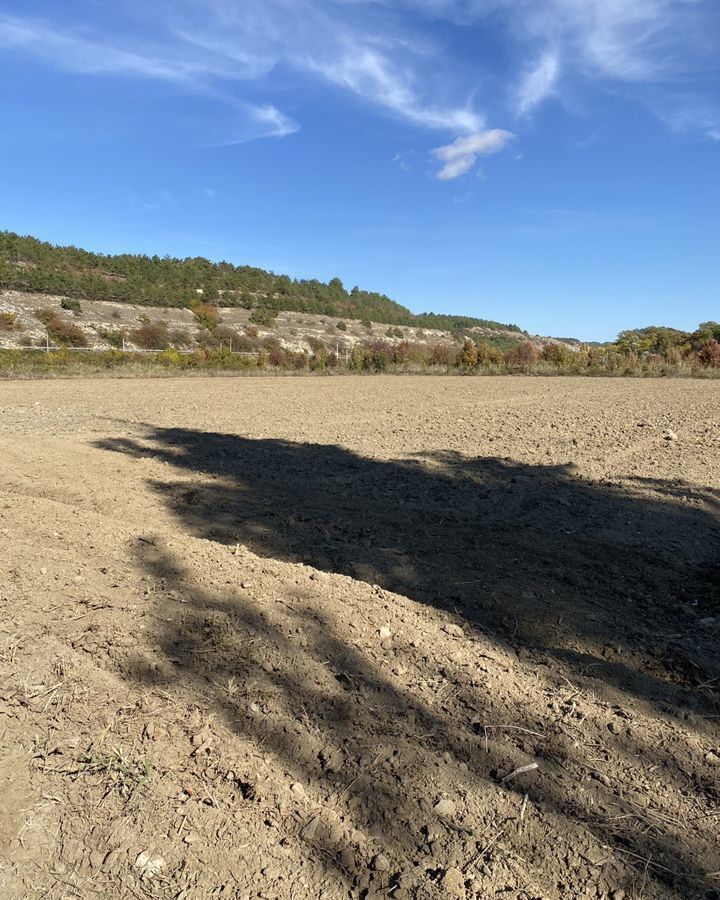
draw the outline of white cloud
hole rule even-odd
[[[504,85],[518,116],[526,114],[551,95],[561,98],[566,91],[574,97],[579,89],[607,89],[644,103],[663,121],[676,122],[684,118],[686,126],[706,134],[707,130],[690,111],[693,107],[713,105],[717,112],[717,80],[720,70],[717,48],[720,37],[720,13],[716,0],[405,0],[420,16],[447,19],[459,26],[472,25],[479,29],[492,20],[504,22],[514,46],[505,49],[516,58],[515,77],[509,75]]]
[[[40,19],[0,13],[0,46],[37,57],[48,65],[78,73],[161,80],[187,92],[204,93],[229,103],[249,126],[239,131],[256,136],[286,136],[299,128],[273,101],[288,82],[330,85],[355,97],[361,103],[417,127],[465,137],[483,132],[489,120],[526,116],[549,98],[571,96],[588,87],[611,90],[645,102],[658,117],[707,134],[716,129],[715,107],[702,120],[688,111],[716,104],[711,87],[720,70],[716,50],[720,29],[717,0],[153,0],[122,0],[76,0],[77,9],[90,8],[87,16]],[[501,52],[489,58],[482,46],[499,42]],[[475,34],[484,35],[476,51],[471,44]],[[468,164],[455,159],[450,171]],[[451,26],[436,27],[438,19]]]
[[[511,132],[499,129],[493,129],[480,132],[459,138],[450,144],[434,149],[431,154],[443,164],[436,176],[440,181],[449,181],[469,172],[474,166],[479,155],[491,155],[502,151],[514,137]]]
[[[525,72],[516,91],[516,108],[519,115],[526,115],[544,101],[554,94],[560,70],[560,63],[557,53],[553,51],[546,51],[532,67]]]
[[[439,107],[424,103],[412,85],[409,77],[393,65],[386,55],[372,48],[346,47],[330,59],[306,61],[307,68],[314,71],[333,83],[342,87],[416,125],[433,129],[445,129],[457,132],[471,132],[483,125],[482,117],[471,109],[448,106]]]
[[[255,136],[264,137],[283,137],[294,133],[299,130],[299,125],[279,110],[273,105],[256,106],[250,105],[246,106],[249,115],[264,129],[261,134]]]
[[[429,95],[434,92],[431,79],[421,77],[418,62],[428,49],[401,30],[394,34],[380,22],[374,27],[363,27],[349,21],[351,11],[370,5],[362,0],[337,3],[320,0],[253,0],[241,3],[224,0],[177,0],[171,6],[161,2],[143,14],[151,23],[146,32],[161,36],[143,46],[128,49],[119,41],[111,41],[100,35],[74,32],[71,26],[0,14],[0,45],[27,52],[59,68],[80,73],[137,77],[174,82],[196,91],[226,89],[228,84],[261,80],[282,65],[324,80],[401,119],[424,128],[470,133],[484,126],[483,116],[465,103],[433,102]],[[298,127],[272,106],[255,107],[255,120],[268,122],[270,135],[279,136],[295,131]]]
[[[49,62],[64,70],[85,74],[119,75],[191,84],[202,74],[207,74],[207,65],[198,66],[186,60],[166,58],[150,53],[145,54],[120,48],[99,39],[93,39],[68,32],[64,33],[39,20],[0,15],[0,46],[23,51]]]

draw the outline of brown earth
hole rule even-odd
[[[18,898],[266,898],[270,900],[357,898],[720,898],[720,719],[718,637],[720,594],[720,383],[692,380],[379,378],[40,382],[0,384],[0,791],[0,897]]]

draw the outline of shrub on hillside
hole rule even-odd
[[[574,354],[566,347],[560,344],[550,343],[543,347],[541,354],[543,360],[559,368],[567,368],[572,362]]]
[[[469,338],[466,338],[458,358],[458,364],[461,368],[468,369],[474,369],[478,364],[478,358],[477,347],[474,341]]]
[[[146,319],[138,328],[131,331],[129,337],[135,345],[143,349],[158,350],[163,350],[168,348],[171,344],[171,336],[167,324],[163,322],[153,322]]]
[[[501,366],[504,361],[503,353],[498,347],[486,341],[481,341],[477,346],[478,366],[482,367],[495,366]]]
[[[77,316],[81,315],[82,311],[81,305],[79,300],[71,298],[62,298],[60,305],[62,309],[73,312]]]
[[[449,368],[456,365],[458,353],[455,347],[445,344],[433,344],[430,349],[429,364],[432,366],[437,366]]]
[[[504,355],[505,362],[508,368],[524,372],[528,372],[538,362],[539,354],[535,346],[529,341],[523,341],[508,349]]]
[[[206,302],[195,300],[190,303],[190,308],[194,315],[200,327],[209,331],[213,331],[218,327],[220,320],[218,309]]]
[[[225,348],[232,352],[251,352],[257,349],[258,345],[257,339],[249,337],[225,325],[220,325],[213,332],[203,331],[197,336],[197,341],[202,347],[210,349],[219,348]]]
[[[256,325],[264,327],[271,327],[274,325],[277,314],[275,310],[265,307],[258,307],[253,310],[249,320]]]
[[[98,335],[109,343],[114,349],[122,349],[125,337],[125,331],[114,329],[111,330],[107,329],[98,329]]]
[[[11,331],[15,329],[17,325],[16,316],[14,312],[2,312],[0,315],[0,331]]]
[[[50,309],[40,309],[35,314],[37,319],[45,325],[50,341],[64,346],[75,347],[86,347],[88,343],[86,336],[80,328],[72,323],[65,320],[54,311]]]
[[[698,354],[698,358],[702,365],[711,368],[720,368],[720,342],[714,338],[710,338],[703,343],[699,349]]]

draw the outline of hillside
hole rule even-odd
[[[108,255],[89,252],[72,246],[62,247],[6,231],[0,233],[0,287],[26,292],[60,295],[83,300],[108,301],[158,307],[187,307],[199,297],[221,307],[252,309],[257,307],[370,321],[383,324],[450,331],[457,335],[474,328],[487,328],[520,333],[519,326],[471,317],[428,313],[416,314],[382,294],[362,290],[356,286],[348,292],[337,277],[326,284],[317,280],[300,280],[249,266],[236,266],[225,261],[216,263],[200,257],[182,259],[128,254]]]
[[[321,346],[345,359],[355,345],[381,342],[389,346],[410,345],[430,351],[434,348],[456,351],[460,345],[455,333],[445,330],[393,325],[325,315],[287,311],[273,312],[263,308],[226,307],[219,310],[196,300],[191,308],[153,307],[112,301],[80,301],[57,295],[0,289],[0,348],[38,347],[46,344],[97,349],[124,348],[128,350],[177,348],[183,350],[223,347],[237,351],[254,353],[262,349],[271,350],[276,345],[294,353],[310,352]],[[522,335],[517,332],[482,326],[466,330],[476,341],[484,341],[501,350],[517,344]],[[543,346],[543,339],[536,338],[538,348]],[[13,324],[3,326],[4,320]]]

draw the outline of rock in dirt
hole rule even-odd
[[[667,429],[663,436],[665,441],[672,442],[677,441],[678,437],[676,433],[671,429]]]
[[[455,637],[464,637],[464,629],[460,626],[454,623],[448,623],[443,626],[443,631],[448,634]]]
[[[444,816],[453,816],[456,810],[455,803],[449,799],[445,798],[438,801],[434,806],[434,810],[437,815]]]
[[[354,850],[350,848],[344,848],[340,854],[340,862],[342,866],[346,871],[351,872],[355,871],[356,859]]]
[[[378,634],[382,642],[383,641],[388,639],[392,636],[392,632],[390,628],[386,626],[383,626],[379,629]]]
[[[96,870],[101,868],[104,861],[104,854],[101,852],[96,850],[89,853],[89,864],[92,870]]]
[[[391,865],[389,858],[385,854],[379,853],[374,858],[372,864],[375,871],[385,873],[390,871]]]
[[[706,764],[715,767],[720,767],[720,756],[713,752],[706,753],[705,760]]]
[[[165,860],[160,856],[153,856],[150,851],[143,851],[137,857],[135,861],[135,866],[139,871],[142,878],[148,880],[160,874],[165,866]]]
[[[462,872],[457,867],[450,867],[445,872],[442,879],[442,886],[447,896],[457,898],[464,898],[466,895],[464,879]]]
[[[208,743],[212,741],[212,735],[208,729],[203,729],[202,731],[198,732],[192,736],[191,742],[194,747],[200,747],[204,744]]]
[[[319,759],[323,769],[326,773],[331,773],[339,771],[343,765],[344,759],[342,751],[331,746],[327,746],[322,749],[319,754]]]
[[[303,798],[307,795],[304,787],[301,783],[297,782],[291,785],[290,788],[291,792],[298,798]]]
[[[316,816],[310,820],[300,832],[302,838],[307,841],[312,841],[315,837],[320,821],[319,817]]]
[[[716,617],[706,617],[698,620],[698,625],[705,628],[710,628],[717,624],[718,620]]]

